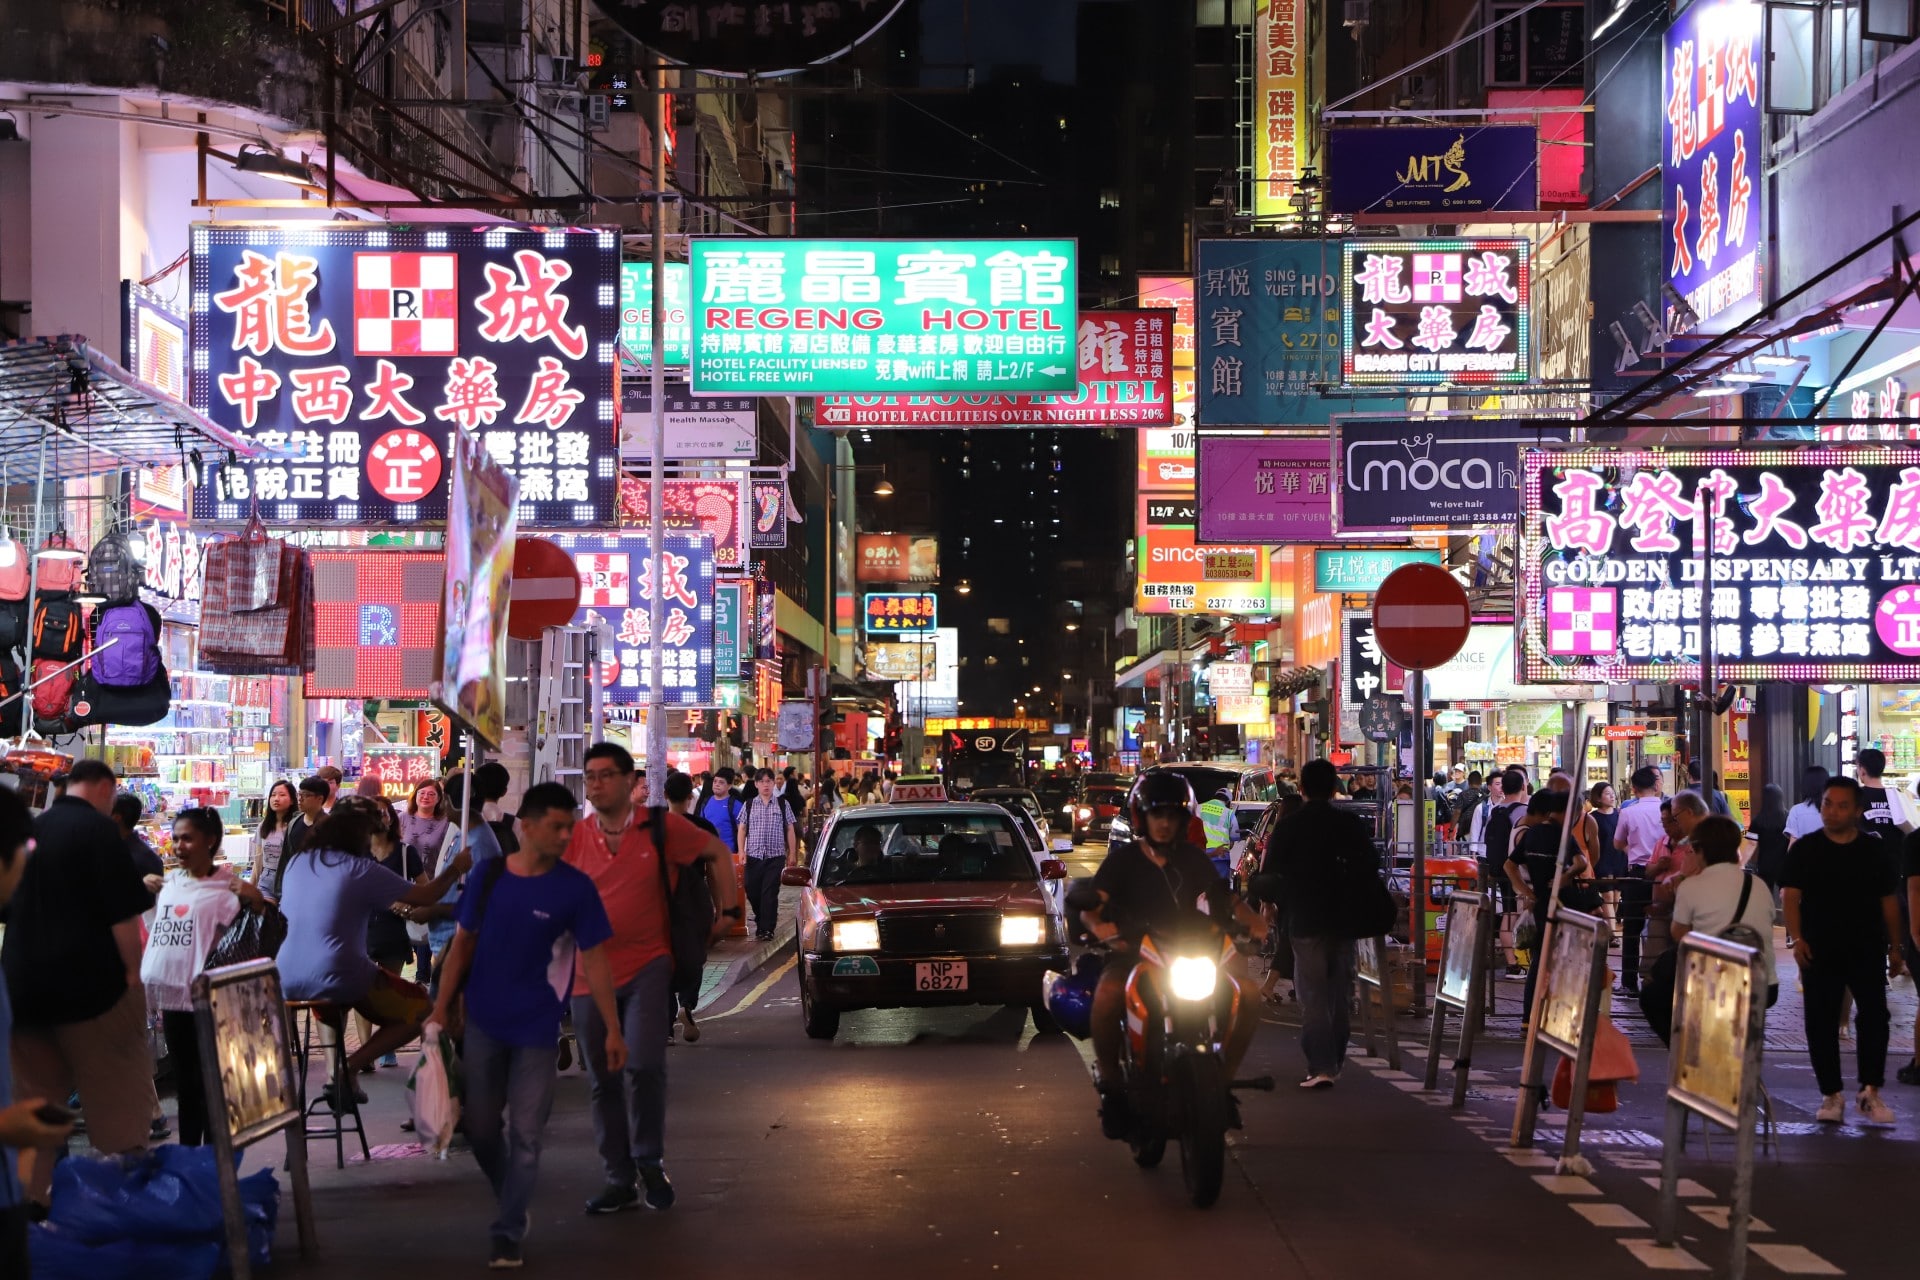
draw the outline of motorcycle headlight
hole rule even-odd
[[[833,943],[835,951],[846,952],[878,951],[880,946],[877,923],[873,920],[848,920],[836,922],[833,927]]]
[[[1045,940],[1045,921],[1039,916],[1013,915],[1003,917],[1000,924],[1000,945],[1010,947],[1037,946]]]
[[[1209,999],[1215,992],[1217,980],[1217,966],[1215,961],[1206,957],[1176,957],[1169,968],[1169,984],[1173,995],[1178,999],[1196,1001]]]

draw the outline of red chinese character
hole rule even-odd
[[[426,421],[426,414],[413,407],[403,396],[415,383],[411,375],[400,372],[390,360],[379,359],[376,366],[376,376],[364,389],[370,399],[362,416],[362,420],[371,420],[383,416],[391,416],[395,421],[412,427]]]
[[[1726,68],[1723,92],[1725,102],[1730,105],[1742,96],[1746,97],[1750,106],[1758,106],[1757,74],[1753,56],[1751,35],[1741,34],[1730,38],[1724,52]]]
[[[1674,242],[1674,258],[1670,276],[1676,278],[1690,274],[1693,269],[1693,261],[1688,242],[1687,229],[1689,210],[1684,188],[1675,186],[1676,206],[1672,234]]]
[[[1870,490],[1866,478],[1852,467],[1837,472],[1830,470],[1823,472],[1815,511],[1821,521],[1808,531],[1812,539],[1843,555],[1869,545],[1876,529],[1876,522],[1869,513]]]
[[[677,648],[685,645],[694,633],[694,629],[688,622],[685,612],[679,608],[673,608],[663,626],[662,640],[665,645]]]
[[[588,340],[583,327],[566,325],[569,300],[555,293],[557,286],[572,276],[572,266],[564,261],[551,261],[533,250],[520,250],[513,256],[519,275],[496,264],[486,264],[484,272],[489,288],[476,304],[487,318],[479,328],[481,336],[492,342],[549,340],[570,359],[581,359],[587,354]]]
[[[558,358],[542,355],[522,406],[512,420],[517,423],[543,422],[551,429],[558,429],[566,423],[585,398],[584,393],[570,389],[568,369]]]
[[[434,412],[435,418],[453,422],[468,431],[491,424],[507,406],[499,396],[496,375],[498,366],[487,358],[477,356],[470,358],[455,358],[450,362],[444,402]]]
[[[1885,511],[1879,523],[1876,536],[1880,543],[1912,551],[1920,551],[1920,467],[1902,468],[1900,480],[1890,489]]]
[[[265,355],[276,349],[294,355],[320,355],[331,351],[336,343],[331,322],[323,320],[317,329],[312,327],[309,295],[317,283],[317,259],[282,252],[275,260],[247,249],[235,274],[239,282],[233,289],[211,296],[215,306],[236,317],[233,349]]]
[[[249,355],[241,357],[237,372],[219,375],[217,382],[225,400],[239,408],[242,425],[250,430],[256,425],[260,404],[273,398],[282,383],[279,375],[266,369]]]
[[[687,571],[692,561],[687,557],[664,550],[658,557],[649,557],[649,563],[645,566],[638,586],[641,599],[651,601],[656,560],[663,568],[663,600],[681,602],[689,608],[698,608],[698,602],[690,588]]]
[[[1719,248],[1719,235],[1722,225],[1719,209],[1718,181],[1719,171],[1719,158],[1717,154],[1709,154],[1702,163],[1700,173],[1699,233],[1695,246],[1701,266],[1710,268]]]
[[[348,382],[351,372],[347,367],[338,365],[292,371],[290,380],[295,390],[291,403],[295,415],[304,423],[324,421],[334,424],[344,423],[351,411],[352,392]]]

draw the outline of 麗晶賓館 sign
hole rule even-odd
[[[1732,680],[1864,681],[1920,679],[1920,448],[1877,446],[1864,448],[1527,451],[1523,461],[1525,502],[1520,560],[1524,677],[1529,681],[1663,681],[1696,678],[1704,646],[1711,643],[1716,674]],[[1703,500],[1713,516],[1710,557],[1696,513]]]
[[[691,383],[699,393],[824,394],[960,391],[1072,393],[1077,387],[1076,324],[1076,245],[1072,240],[855,241],[730,239],[693,240],[690,255],[693,279]]]

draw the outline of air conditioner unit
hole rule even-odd
[[[610,126],[611,104],[609,94],[602,92],[585,94],[585,113],[589,129],[596,131],[607,130]]]
[[[560,85],[569,85],[574,83],[578,76],[578,64],[575,58],[562,55],[536,55],[535,65],[537,77],[544,82]]]

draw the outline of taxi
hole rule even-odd
[[[1066,966],[1069,956],[1061,886],[1067,875],[1066,864],[1033,845],[1007,810],[996,804],[903,798],[897,785],[894,802],[835,809],[806,866],[786,868],[782,883],[804,887],[798,910],[797,965],[804,1029],[812,1039],[834,1038],[842,1012],[860,1009],[933,1007],[980,1004],[1015,1006],[1029,1011],[1042,1033],[1056,1029],[1042,1002],[1044,974]]]

